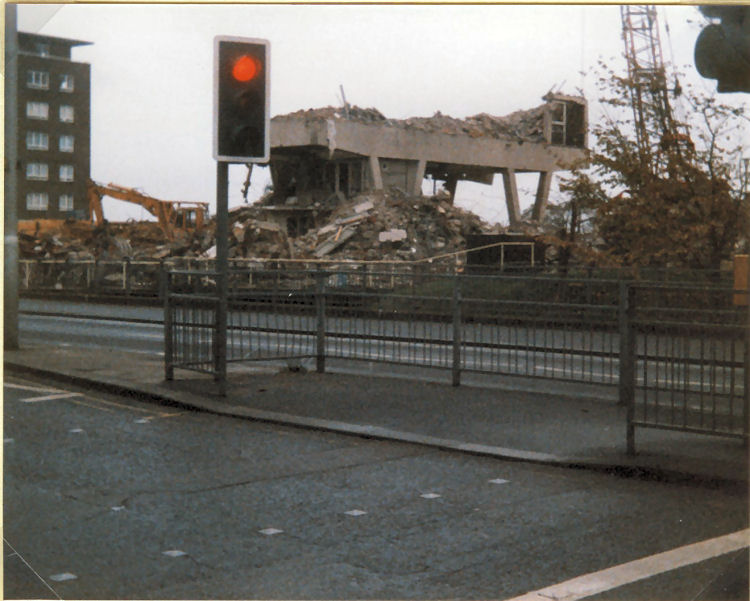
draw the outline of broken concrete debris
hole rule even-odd
[[[378,238],[379,242],[396,242],[404,240],[407,238],[407,232],[402,229],[390,229],[392,230],[385,231],[381,231]]]
[[[409,197],[398,189],[348,199],[333,195],[333,201],[305,209],[306,229],[294,225],[296,217],[275,210],[268,197],[252,205],[243,205],[229,210],[229,258],[377,261],[423,260],[442,254],[465,250],[467,235],[499,230],[491,227],[474,214],[453,206],[443,194],[433,197]],[[172,241],[167,240],[158,225],[152,222],[106,223],[98,227],[83,222],[67,221],[43,232],[20,232],[19,237],[21,259],[106,260],[160,261],[174,257],[214,258],[216,253],[215,224],[213,218],[201,232],[183,235]]]
[[[282,119],[286,118],[327,121],[328,131],[335,130],[333,123],[337,120],[344,119],[364,124],[384,126],[433,133],[442,133],[454,135],[467,135],[474,138],[484,137],[512,139],[518,141],[544,141],[544,106],[526,110],[520,110],[505,116],[498,116],[482,113],[462,119],[444,115],[438,111],[431,117],[413,117],[405,119],[388,119],[376,108],[363,108],[350,105],[346,114],[341,108],[327,107],[297,111],[277,118]]]

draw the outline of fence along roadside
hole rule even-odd
[[[230,298],[227,355],[228,362],[314,360],[318,371],[324,371],[327,358],[378,362],[450,370],[452,384],[460,385],[462,371],[619,386],[620,401],[628,407],[627,447],[634,453],[636,427],[662,428],[742,438],[748,438],[748,334],[747,309],[733,305],[733,289],[713,286],[627,284],[615,281],[555,280],[548,278],[339,271],[233,271],[234,289]],[[172,276],[167,301],[172,352],[167,361],[170,368],[200,369],[211,373],[212,319],[210,295],[203,294],[199,312],[191,301],[191,292],[176,292],[190,278],[211,289],[207,273],[185,272]]]

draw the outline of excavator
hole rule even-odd
[[[103,185],[88,179],[87,190],[89,205],[89,219],[72,222],[84,227],[98,226],[104,223],[102,200],[105,196],[137,204],[143,207],[157,218],[158,224],[167,239],[173,241],[177,231],[200,231],[207,222],[209,202],[167,201],[155,198],[133,189],[113,184]],[[33,220],[18,220],[18,232],[30,235],[59,232],[63,225],[71,222],[61,219],[37,219]]]
[[[95,225],[101,225],[104,221],[102,205],[102,198],[106,196],[140,205],[157,218],[159,225],[168,240],[174,240],[175,231],[199,231],[207,221],[208,202],[170,201],[160,200],[133,189],[111,183],[104,185],[88,180],[89,219]]]

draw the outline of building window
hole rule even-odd
[[[48,57],[50,56],[50,45],[46,43],[37,43],[36,45],[36,49],[37,53],[39,56]]]
[[[49,144],[49,139],[48,134],[41,132],[30,132],[32,131],[28,132],[27,131],[26,142],[27,149],[32,150],[48,150]]]
[[[71,165],[61,165],[59,168],[59,178],[61,182],[70,182],[74,181],[74,167]]]
[[[74,122],[74,107],[67,105],[61,105],[59,108],[59,118],[61,122]]]
[[[31,88],[42,89],[49,89],[49,73],[47,72],[30,70],[27,73],[27,87]]]
[[[67,92],[74,92],[74,79],[72,75],[61,75],[60,84],[60,91]]]
[[[48,119],[49,107],[48,103],[42,102],[27,102],[26,107],[26,117],[34,119],[41,119],[45,120]]]
[[[48,210],[48,195],[45,193],[28,193],[26,197],[26,206],[27,210]]]
[[[59,150],[62,152],[74,152],[74,136],[70,135],[61,135],[59,138]]]
[[[73,195],[68,194],[64,194],[59,197],[59,211],[72,211],[74,208]]]
[[[48,181],[48,165],[43,163],[28,163],[26,170],[26,178],[29,180],[33,180]]]

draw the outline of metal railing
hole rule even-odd
[[[729,288],[699,288],[676,285],[655,287],[631,285],[623,289],[621,307],[623,339],[620,384],[621,402],[628,407],[628,451],[635,452],[635,427],[667,429],[747,439],[749,426],[750,331],[747,306],[736,306],[732,304],[738,293]]]
[[[465,265],[462,261],[457,263],[453,255],[430,261],[408,261],[380,262],[231,258],[228,266],[234,271],[233,282],[237,288],[256,289],[253,280],[257,272],[273,272],[280,283],[289,281],[291,273],[324,270],[337,274],[332,286],[350,288],[358,286],[363,290],[396,289],[423,275],[429,274],[452,275],[462,273],[493,276],[515,274],[525,277],[533,275],[542,283],[530,287],[524,299],[538,301],[540,289],[549,290],[549,282],[569,281],[571,293],[577,286],[580,302],[596,304],[595,282],[610,282],[623,279],[663,284],[688,283],[695,286],[731,286],[732,271],[643,269],[638,272],[628,269],[597,269],[571,268],[567,276],[562,278],[552,267],[533,266],[528,263],[513,263],[505,262],[501,265]],[[161,295],[164,275],[167,271],[203,272],[215,269],[215,259],[202,257],[171,257],[159,260],[87,260],[23,259],[19,261],[19,280],[21,293],[49,293],[53,291],[124,294]]]
[[[747,308],[733,305],[737,292],[725,287],[666,284],[637,284],[607,280],[556,280],[548,278],[385,272],[372,269],[318,270],[312,264],[306,269],[232,269],[225,336],[216,330],[218,303],[213,270],[168,272],[165,297],[166,375],[171,380],[175,368],[194,370],[225,378],[227,362],[311,360],[319,372],[325,372],[327,360],[365,361],[438,369],[450,374],[452,385],[460,385],[463,372],[534,378],[616,387],[628,415],[628,450],[635,452],[635,427],[663,428],[748,439],[748,361],[750,345]]]

